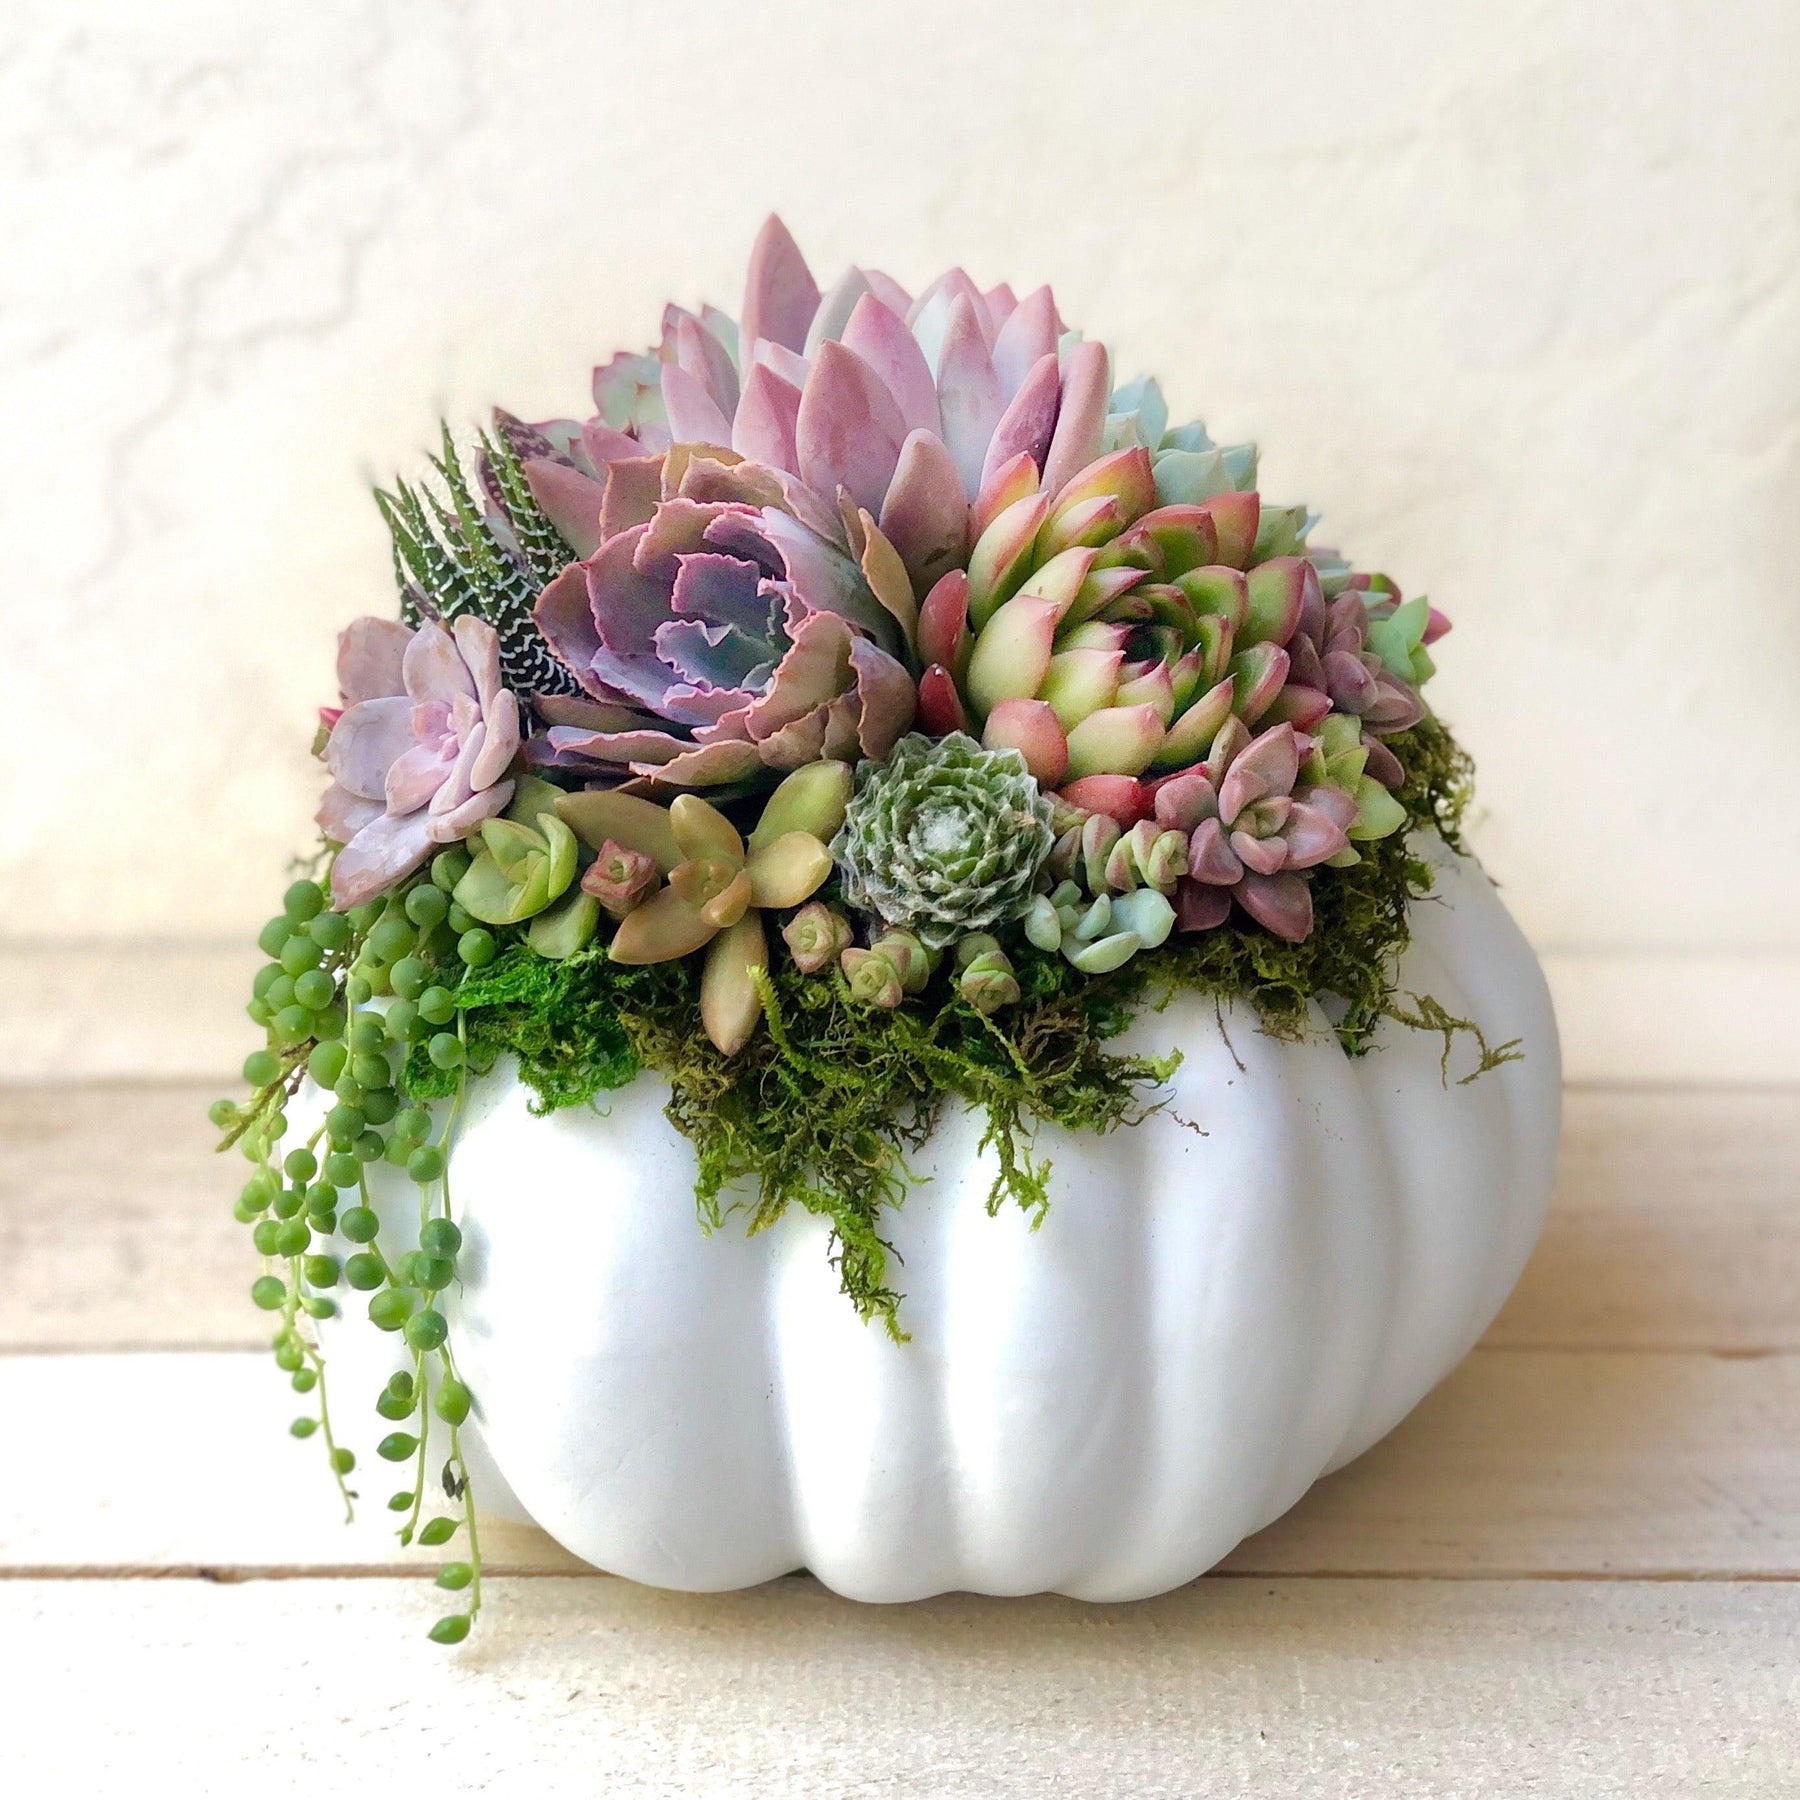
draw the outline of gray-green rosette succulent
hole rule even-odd
[[[959,938],[1020,917],[1030,904],[1038,874],[1053,844],[1052,809],[1017,750],[989,750],[957,731],[935,742],[915,733],[900,740],[887,763],[862,763],[843,827],[830,848],[842,871],[844,897],[851,906],[913,933],[931,950],[943,950]]]

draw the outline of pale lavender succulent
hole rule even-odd
[[[605,535],[591,555],[569,566],[545,588],[534,615],[544,636],[581,685],[587,698],[539,701],[550,728],[528,747],[531,761],[611,779],[693,789],[749,784],[820,759],[883,758],[912,722],[916,689],[904,663],[905,633],[851,558],[775,503],[767,471],[745,463],[734,466],[678,451],[654,458],[619,458],[609,465],[604,494]]]
[[[466,615],[449,628],[429,622],[416,631],[394,621],[364,617],[340,634],[338,666],[343,709],[333,724],[324,754],[333,778],[316,817],[325,837],[342,846],[331,869],[332,902],[341,911],[382,893],[417,868],[439,847],[460,841],[507,806],[514,788],[508,774],[521,744],[518,699],[500,684],[499,641],[491,625]]]
[[[502,420],[540,504],[581,554],[596,548],[604,467],[622,455],[651,455],[675,442],[721,446],[806,488],[811,505],[789,493],[792,509],[831,536],[842,500],[868,512],[922,589],[965,558],[971,507],[983,493],[1029,462],[1036,480],[1053,493],[1100,451],[1107,423],[1111,371],[1103,345],[1068,340],[1048,287],[1019,298],[1005,284],[982,291],[960,267],[948,270],[914,298],[881,271],[852,268],[823,295],[785,225],[771,216],[751,252],[740,326],[721,313],[668,307],[656,351],[616,357],[595,374],[597,417],[584,426],[563,420],[529,428]]]

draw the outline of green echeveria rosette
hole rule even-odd
[[[954,733],[934,742],[916,734],[903,738],[885,764],[866,763],[858,768],[856,792],[830,849],[842,872],[844,897],[850,906],[915,934],[930,950],[943,950],[961,937],[1019,918],[1030,904],[1040,870],[1053,844],[1052,807],[1016,750],[985,750],[964,733]]]

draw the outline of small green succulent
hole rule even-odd
[[[1016,750],[986,750],[958,731],[934,742],[916,734],[902,738],[887,763],[864,762],[857,770],[856,792],[832,847],[849,905],[914,934],[929,950],[942,951],[961,937],[1019,917],[1030,904],[1037,877],[1053,843],[1052,808]]]

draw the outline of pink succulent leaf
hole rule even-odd
[[[581,427],[581,448],[596,475],[603,475],[612,462],[642,456],[646,447],[639,439],[610,427],[598,420],[590,420]]]
[[[1203,770],[1195,767],[1157,784],[1154,803],[1154,818],[1162,828],[1192,832],[1207,818],[1217,818],[1218,798],[1212,783]]]
[[[846,326],[858,302],[870,293],[869,286],[862,270],[851,266],[823,296],[809,327],[802,353],[811,361],[816,358],[819,347],[826,341],[841,341]]]
[[[904,322],[912,303],[912,297],[898,282],[881,270],[875,269],[865,269],[863,273],[871,294]]]
[[[808,329],[819,305],[820,293],[802,254],[780,218],[771,214],[760,230],[751,254],[740,321],[741,341],[751,347],[760,338],[798,352],[803,349]]]
[[[463,841],[489,818],[498,816],[510,802],[514,791],[514,782],[507,781],[471,794],[454,807],[428,809],[426,815],[428,833],[434,844],[451,844]]]
[[[969,723],[958,689],[947,667],[934,664],[926,669],[919,681],[917,715],[920,726],[930,735],[943,736],[955,731],[967,731]]]
[[[969,512],[957,468],[940,439],[934,433],[916,429],[903,443],[879,517],[879,526],[902,559],[915,584],[928,583],[966,554]]]
[[[1289,942],[1302,942],[1309,934],[1314,920],[1310,887],[1301,876],[1285,871],[1270,877],[1247,872],[1232,897],[1258,922],[1275,935]]]
[[[672,438],[675,442],[729,445],[732,435],[730,422],[716,401],[698,379],[678,364],[668,363],[662,367],[661,390]]]
[[[729,419],[739,401],[739,385],[737,370],[729,353],[714,332],[680,308],[671,308],[665,318],[665,337],[672,340],[674,359],[685,372],[701,383],[722,415]]]
[[[965,271],[953,267],[939,276],[920,293],[909,308],[905,321],[920,345],[935,376],[940,373],[943,344],[948,331],[950,316],[957,300],[965,298],[970,302],[981,329],[984,343],[991,344],[993,331],[992,319],[983,297]]]
[[[1178,883],[1175,900],[1177,930],[1188,933],[1214,929],[1223,924],[1231,911],[1230,890],[1184,879]]]
[[[937,390],[924,353],[902,319],[871,293],[859,300],[842,334],[842,343],[868,365],[892,396],[909,432],[924,431],[936,435],[941,427]]]
[[[554,577],[540,595],[533,612],[534,623],[558,658],[571,670],[584,689],[603,698],[615,698],[599,692],[591,673],[592,658],[600,646],[589,597],[589,571],[581,564],[571,564]]]
[[[838,342],[822,343],[802,394],[795,430],[800,477],[821,496],[833,497],[842,486],[859,505],[878,515],[906,435],[905,423],[891,395],[869,365]]]
[[[315,821],[323,834],[335,844],[346,844],[361,830],[383,814],[384,808],[381,803],[354,794],[340,783],[333,781],[327,788],[315,815]]]
[[[1130,775],[1108,773],[1081,777],[1066,783],[1059,791],[1060,797],[1069,804],[1093,813],[1102,813],[1114,820],[1123,830],[1145,815],[1150,804],[1149,791],[1146,785]]]
[[[451,631],[455,646],[474,683],[476,698],[484,712],[501,692],[500,644],[496,629],[485,620],[473,614],[459,616],[452,624]]]
[[[1229,840],[1230,847],[1247,869],[1261,875],[1274,875],[1286,866],[1288,858],[1287,845],[1281,836],[1260,838],[1243,831],[1232,831]]]
[[[414,631],[397,620],[368,616],[356,619],[339,634],[336,670],[341,705],[346,708],[366,700],[403,693],[403,658]]]
[[[421,811],[396,817],[383,813],[360,830],[338,854],[333,864],[331,878],[332,903],[340,912],[361,904],[387,890],[426,861],[437,846],[429,831],[429,815]]]
[[[395,760],[413,747],[413,703],[402,694],[367,700],[346,709],[333,730],[326,751],[326,763],[335,781],[357,798],[384,803],[387,772]]]
[[[1068,740],[1052,708],[1043,701],[1034,699],[1009,699],[997,704],[987,717],[981,741],[989,749],[1017,749],[1024,757],[1028,769],[1041,788],[1049,791],[1061,783],[1069,765]]]
[[[1061,400],[1056,427],[1042,470],[1042,490],[1055,495],[1083,469],[1096,460],[1101,452],[1110,391],[1110,364],[1104,345],[1083,341],[1072,346],[1063,360]]]
[[[482,755],[474,765],[471,777],[473,787],[478,791],[495,785],[511,765],[519,750],[522,738],[518,700],[511,691],[501,691],[484,710],[486,733]]]
[[[979,301],[960,293],[950,307],[937,368],[937,385],[943,438],[962,480],[965,497],[972,501],[979,493],[988,447],[1006,404],[977,310]]]
[[[407,693],[416,701],[440,700],[448,704],[459,696],[473,699],[477,691],[475,682],[450,632],[434,622],[420,628],[407,648],[403,661],[403,677]]]
[[[985,455],[978,492],[985,491],[996,475],[1022,454],[1040,467],[1045,460],[1054,431],[1060,399],[1060,376],[1054,352],[1042,357],[1027,374],[996,425]]]
[[[1291,726],[1280,725],[1260,735],[1232,763],[1219,787],[1220,814],[1228,824],[1234,822],[1245,808],[1269,795],[1289,795],[1299,772],[1299,743]]]
[[[1365,666],[1361,657],[1348,651],[1333,649],[1322,660],[1329,695],[1334,705],[1344,711],[1364,715],[1376,705],[1378,695],[1375,678]]]
[[[1397,792],[1405,785],[1405,770],[1399,759],[1389,747],[1365,731],[1361,740],[1362,746],[1368,753],[1365,772],[1390,790]]]
[[[415,743],[390,763],[385,780],[385,811],[395,815],[409,813],[427,805],[451,777],[456,764],[457,746],[452,738],[431,743]]]
[[[1444,614],[1434,607],[1429,609],[1427,623],[1422,636],[1423,645],[1429,646],[1434,644],[1452,629],[1452,621]]]
[[[1297,801],[1291,808],[1284,834],[1287,866],[1297,870],[1313,867],[1342,851],[1348,845],[1347,822],[1341,825],[1326,806],[1306,801]],[[1321,793],[1337,790],[1314,790]]]
[[[904,665],[865,637],[853,636],[848,651],[854,686],[850,693],[856,708],[856,744],[864,758],[885,761],[898,741],[913,726],[917,708],[917,687]]]
[[[947,572],[932,588],[921,605],[917,629],[917,644],[920,656],[928,664],[940,664],[953,670],[961,662],[971,642],[968,626],[968,580],[965,570],[954,569]]]
[[[766,367],[798,391],[803,389],[811,365],[805,356],[780,344],[761,339],[755,344],[753,362]]]
[[[1323,814],[1329,822],[1346,834],[1357,819],[1360,810],[1357,799],[1352,795],[1334,786],[1322,784],[1301,790],[1296,796],[1296,810],[1303,805]]]
[[[1043,285],[1020,301],[998,326],[993,347],[994,364],[1004,393],[1009,400],[1018,393],[1028,375],[1044,356],[1056,353],[1059,322],[1050,288]]]
[[[1202,819],[1190,837],[1188,872],[1193,880],[1211,885],[1230,886],[1240,880],[1244,872],[1243,865],[1227,838],[1224,826],[1217,817]]]

